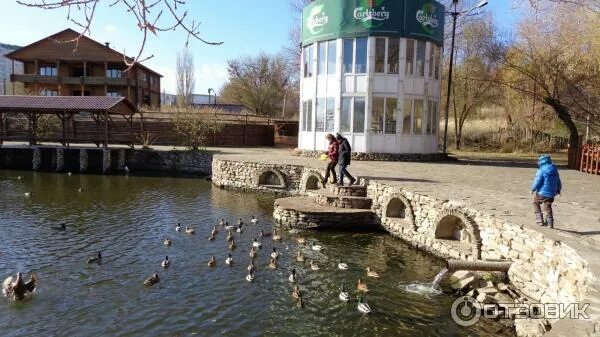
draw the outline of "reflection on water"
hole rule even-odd
[[[271,197],[220,190],[201,180],[165,178],[68,175],[7,171],[0,171],[0,274],[2,278],[17,271],[38,273],[40,281],[38,292],[26,301],[15,303],[0,299],[0,336],[185,336],[189,335],[268,336],[495,336],[502,327],[498,323],[481,324],[471,328],[462,328],[452,322],[448,311],[454,298],[438,293],[425,293],[417,284],[429,284],[441,268],[441,262],[419,252],[386,235],[330,232],[283,233],[283,241],[275,243],[266,237],[256,262],[256,279],[252,284],[245,281],[251,239],[261,230],[272,232],[271,216],[273,201]],[[240,217],[248,220],[252,214],[261,220],[257,225],[248,224],[243,234],[235,234],[238,248],[232,252],[235,264],[230,268],[224,264],[228,251],[222,227],[214,242],[206,239],[213,224],[223,217],[233,222]],[[374,312],[364,316],[356,310],[356,302],[344,303],[338,299],[339,288],[344,283],[353,296],[358,277],[365,278],[370,291],[365,298]],[[305,309],[296,308],[291,297],[292,286],[287,279],[290,268],[297,268],[300,286],[305,298]],[[281,253],[279,270],[267,270],[268,255],[273,246]],[[316,252],[296,244],[299,235],[324,246],[324,251]],[[154,287],[144,287],[141,282],[154,272],[160,273],[161,281]],[[176,222],[195,227],[195,237],[175,232]],[[86,259],[101,250],[103,257],[102,265],[87,264]],[[381,274],[380,280],[366,279],[365,266],[370,266]],[[336,266],[339,257],[349,264],[351,270],[341,272]],[[298,248],[303,250],[307,261],[299,264],[294,258]],[[171,267],[163,271],[160,265],[166,254],[172,262]],[[207,268],[207,262],[213,254],[217,259],[217,268]],[[61,232],[49,228],[64,222],[69,230]],[[312,258],[322,269],[314,272],[307,267]],[[173,240],[170,248],[162,244],[164,237]]]

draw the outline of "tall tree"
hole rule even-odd
[[[187,107],[191,105],[192,101],[192,97],[195,85],[195,70],[193,56],[188,48],[185,48],[177,54],[176,76],[177,84],[177,105],[180,107]]]
[[[264,54],[254,57],[245,57],[228,61],[228,65],[229,81],[222,90],[221,95],[225,100],[241,104],[247,109],[258,115],[267,115],[271,116],[276,115],[283,109],[283,102],[289,89],[291,84],[290,77],[290,70],[283,56],[280,55],[272,56]]]

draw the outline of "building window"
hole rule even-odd
[[[319,98],[317,99],[316,110],[316,124],[315,131],[318,132],[323,132],[325,129],[325,119],[326,103],[326,99],[324,98]]]
[[[154,76],[150,76],[150,82],[151,86],[154,86],[156,81],[155,77]]]
[[[365,129],[365,97],[354,97],[353,124],[353,133],[364,133]]]
[[[122,76],[122,71],[118,69],[110,68],[106,70],[106,77],[109,78],[121,78]]]
[[[328,42],[327,60],[327,73],[330,74],[334,74],[336,73],[337,49],[337,44],[336,40],[332,40]]]
[[[354,44],[354,40],[352,39],[345,39],[344,42],[343,49],[344,69],[344,73],[353,73],[353,64]]]
[[[396,132],[396,124],[397,102],[398,102],[396,98],[375,97],[373,100],[373,106],[372,121],[371,130],[376,133],[395,134]]]
[[[148,80],[148,76],[147,73],[143,73],[142,75],[142,79],[145,84]]]
[[[391,74],[399,74],[399,63],[400,43],[399,39],[388,39],[388,72]]]
[[[407,39],[406,42],[406,63],[405,74],[408,75],[413,75],[414,73],[414,60],[415,44],[415,40]]]
[[[58,96],[58,92],[57,90],[43,89],[40,92],[40,96]],[[47,76],[49,76],[48,74]]]
[[[384,38],[376,38],[375,41],[375,73],[385,73],[385,67],[386,63],[385,59],[386,49],[386,39]]]
[[[313,60],[312,53],[313,45],[309,45],[309,46],[304,47],[303,56],[303,69],[304,77],[307,78],[312,77],[312,58]]]
[[[356,49],[355,64],[356,62],[355,71],[356,74],[365,74],[367,70],[367,38],[356,38]]]
[[[412,119],[412,105],[413,101],[409,99],[405,99],[404,101],[403,110],[403,134],[408,135],[412,134],[411,133]]]
[[[426,133],[434,135],[437,134],[438,116],[438,102],[434,101],[428,101],[428,110],[427,115],[428,115],[426,127]]]
[[[426,46],[426,42],[424,41],[417,41],[416,56],[416,75],[422,77],[426,76],[425,75],[425,66]]]
[[[318,65],[317,70],[318,70],[317,74],[320,75],[325,74],[326,70],[326,61],[327,43],[325,42],[319,42],[318,45],[318,56],[317,54],[318,60]]]
[[[342,100],[341,108],[340,121],[340,132],[350,132],[351,130],[350,125],[351,127],[351,110],[352,98],[350,97],[343,97]]]
[[[433,78],[434,70],[435,52],[435,46],[432,44],[430,44],[429,57],[429,65],[428,76],[429,78]]]
[[[108,97],[122,97],[122,96],[119,92],[115,91],[108,91],[107,94]]]
[[[434,58],[434,77],[435,79],[439,79],[440,78],[440,74],[441,54],[441,47],[433,45],[434,51],[435,49]]]
[[[325,131],[328,132],[333,132],[334,130],[335,107],[335,98],[327,98],[327,103],[325,121]]]
[[[308,100],[303,103],[302,117],[302,131],[306,131],[311,132],[312,130],[312,111],[313,107],[312,100]]]
[[[414,100],[413,122],[413,134],[418,135],[423,133],[422,127],[423,123],[423,106],[424,104],[423,100]]]
[[[57,68],[53,66],[42,66],[44,67],[40,67],[39,75],[42,76],[57,76]]]

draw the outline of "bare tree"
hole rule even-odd
[[[144,55],[145,46],[150,35],[156,35],[166,31],[181,30],[187,34],[186,47],[189,43],[190,39],[194,39],[210,45],[219,45],[223,42],[210,42],[200,36],[200,23],[194,19],[189,19],[187,10],[181,11],[186,5],[186,0],[88,0],[16,0],[19,4],[24,6],[49,10],[67,9],[67,20],[82,28],[79,36],[71,40],[62,42],[76,42],[76,49],[80,38],[84,35],[89,35],[95,19],[97,9],[101,3],[113,9],[122,11],[136,19],[138,29],[142,32],[143,36],[136,56],[132,58],[125,57],[124,62],[130,67],[134,64],[151,58],[155,55]]]
[[[177,54],[176,74],[177,88],[177,105],[180,107],[189,107],[192,103],[193,93],[195,86],[195,69],[193,56],[187,47]]]

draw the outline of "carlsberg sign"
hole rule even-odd
[[[348,38],[366,36],[408,37],[419,39],[426,39],[441,45],[443,38],[444,6],[433,0],[316,0],[304,8],[303,13],[302,40],[304,46],[315,42],[339,38]]]

